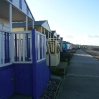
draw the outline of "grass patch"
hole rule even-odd
[[[56,67],[52,67],[51,70],[51,74],[54,75],[63,77],[64,76],[64,72],[62,71],[65,71],[61,69]]]

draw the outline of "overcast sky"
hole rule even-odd
[[[51,30],[56,30],[59,35],[66,41],[68,41],[75,44],[82,44],[95,45],[99,45],[99,0],[26,0],[36,21],[41,20],[48,20]]]

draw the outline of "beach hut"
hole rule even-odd
[[[63,41],[63,37],[60,37],[59,43],[60,45],[60,52],[62,52],[62,47]]]
[[[48,39],[48,42],[50,50],[50,54],[51,58],[50,57],[51,61],[51,66],[57,66],[59,64],[60,60],[60,48],[59,41],[58,40],[56,31],[52,31],[51,34],[51,38]],[[46,58],[46,60],[47,66],[49,62],[48,62],[47,58],[48,60],[48,55],[46,53],[47,60]]]
[[[37,31],[45,35],[46,35],[46,40],[48,41],[49,38],[51,38],[51,32],[49,24],[47,20],[43,20],[41,21],[35,21],[34,23],[34,27],[36,30]],[[13,31],[17,31],[21,30],[24,31],[25,29],[25,24],[27,23],[24,22],[20,22],[22,23],[13,23]],[[28,30],[32,30],[32,24],[30,21],[28,24]],[[46,49],[47,53],[46,51],[47,57],[48,55],[49,57],[49,50],[48,52],[49,49],[48,48],[50,47],[46,46],[47,51]],[[50,58],[48,57],[46,58],[46,62],[47,60],[48,62],[47,66],[49,66],[49,64]]]
[[[43,34],[45,34],[47,39],[50,38],[51,38],[51,32],[49,24],[47,20],[42,20],[40,21],[34,21],[34,27],[36,30],[37,31]],[[19,30],[23,31],[26,30],[25,23],[26,25],[26,22],[23,22],[19,23],[13,23],[13,31],[21,31]],[[28,25],[28,30],[32,30],[32,22],[29,22]]]
[[[50,78],[50,73],[48,68],[46,65],[46,36],[43,34],[39,32],[34,29],[34,18],[32,14],[30,9],[25,0],[0,0],[0,99],[8,99],[16,94],[23,94],[28,95],[32,97],[32,99],[39,99],[40,96],[44,90]],[[20,30],[16,32],[13,32],[12,29],[13,24],[11,23],[23,23],[21,22],[25,22],[25,30],[21,30],[23,29],[21,27]],[[32,24],[32,28],[30,31],[28,28],[28,23],[31,22]],[[40,49],[39,47],[40,45]]]

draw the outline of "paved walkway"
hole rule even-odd
[[[78,50],[73,57],[71,61],[71,64],[68,70],[66,75],[65,75],[64,79],[60,88],[56,99],[99,99],[99,60],[95,59],[91,56],[86,53],[82,50]]]

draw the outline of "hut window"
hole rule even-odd
[[[19,7],[22,11],[22,0],[19,0]]]

